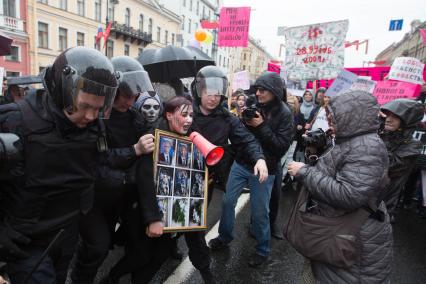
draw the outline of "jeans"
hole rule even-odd
[[[219,228],[219,239],[227,244],[233,240],[233,230],[235,218],[235,207],[239,197],[244,187],[248,185],[250,189],[250,195],[251,215],[252,221],[251,230],[257,240],[256,253],[263,256],[268,256],[270,251],[270,233],[269,210],[269,204],[275,176],[270,174],[265,182],[260,183],[258,177],[253,174],[253,172],[247,169],[236,162],[233,162],[226,187],[226,191],[223,198],[222,209],[222,213]]]

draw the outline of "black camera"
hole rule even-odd
[[[247,108],[242,111],[241,116],[242,120],[247,121],[249,121],[258,116],[256,112],[258,112],[259,111],[256,105],[257,102],[256,97],[255,95],[251,95],[247,97],[246,104]]]
[[[315,164],[319,157],[331,146],[332,142],[332,138],[325,132],[321,128],[309,131],[304,135],[302,136],[304,140],[305,146],[305,157],[308,163],[312,165]]]

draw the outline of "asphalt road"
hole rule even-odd
[[[254,250],[255,241],[249,236],[248,227],[250,216],[250,207],[247,202],[238,215],[236,221],[235,234],[236,238],[228,250],[217,252],[212,252],[212,270],[217,278],[218,283],[299,283],[304,261],[303,257],[292,248],[286,240],[272,240],[271,256],[268,264],[261,268],[256,269],[250,268],[247,264],[248,257]],[[400,209],[397,216],[397,222],[394,226],[394,255],[392,283],[411,284],[426,284],[426,219],[420,219],[415,213],[415,209]],[[182,262],[170,259],[163,266],[151,283],[164,283],[175,271]],[[209,228],[213,227],[220,217],[220,208],[222,192],[214,191],[213,200],[209,208],[208,217]],[[283,225],[296,195],[294,191],[290,189],[282,194],[280,213],[280,223]],[[122,255],[122,249],[116,248],[108,257],[98,274],[96,283]],[[203,283],[200,275],[197,271],[191,270],[186,274],[182,275],[171,283]],[[180,250],[186,254],[187,250],[183,237],[179,242]],[[123,277],[119,283],[130,283],[129,277]],[[217,235],[214,232],[213,237]]]

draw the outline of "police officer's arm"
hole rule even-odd
[[[292,115],[290,111],[285,111],[284,113],[280,113],[279,117],[273,117],[273,119],[279,121],[277,130],[272,130],[270,126],[267,122],[264,122],[257,127],[251,129],[261,144],[265,149],[269,149],[273,152],[278,156],[283,156],[288,150],[291,144],[293,135],[293,119]]]
[[[229,139],[232,145],[238,149],[242,149],[247,156],[250,160],[254,165],[259,159],[265,159],[262,148],[261,147],[253,134],[241,123],[240,119],[234,116],[230,116],[231,130]]]

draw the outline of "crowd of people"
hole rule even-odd
[[[255,268],[267,263],[271,248],[271,238],[284,239],[283,230],[277,224],[283,179],[292,180],[310,193],[309,212],[326,217],[338,217],[364,207],[370,213],[352,239],[362,248],[353,264],[347,267],[337,267],[322,259],[310,259],[312,277],[321,283],[345,282],[388,283],[391,271],[393,243],[391,223],[397,218],[395,208],[401,204],[409,207],[415,195],[419,201],[419,214],[425,217],[426,204],[418,183],[426,169],[419,144],[413,137],[414,131],[425,121],[423,104],[417,100],[397,99],[380,107],[372,94],[356,91],[348,92],[333,98],[327,97],[325,89],[306,90],[301,98],[286,92],[285,83],[275,72],[265,72],[256,79],[249,90],[236,90],[228,110],[228,79],[218,66],[206,66],[199,70],[189,90],[185,90],[180,80],[175,78],[167,85],[174,95],[163,101],[159,89],[154,89],[148,74],[137,60],[126,56],[109,59],[95,49],[76,47],[64,51],[41,75],[44,88],[29,90],[0,106],[0,133],[14,133],[19,139],[8,149],[6,166],[1,166],[0,215],[0,261],[6,263],[2,271],[8,275],[11,283],[65,283],[70,269],[72,283],[93,283],[100,267],[114,245],[124,246],[124,254],[100,282],[117,284],[124,275],[131,274],[132,283],[148,283],[168,258],[182,258],[177,246],[178,237],[185,236],[190,261],[200,273],[205,283],[217,283],[211,268],[211,251],[225,250],[234,239],[235,205],[244,188],[249,188],[251,209],[250,232],[257,241],[247,265]],[[167,174],[154,176],[155,129],[187,136],[195,130],[212,143],[226,149],[220,163],[209,167],[208,204],[214,189],[223,189],[219,235],[206,244],[205,231],[193,231],[175,234],[164,232],[164,218],[157,197],[157,182],[165,192],[171,186]],[[288,170],[283,168],[282,159],[294,141],[298,143]],[[317,130],[328,141],[320,152],[319,145],[306,138]],[[179,150],[182,165],[187,163],[187,149],[184,144]],[[167,164],[170,158],[164,155],[162,162]],[[191,187],[190,192],[202,191]],[[74,256],[74,266],[69,267]]]

